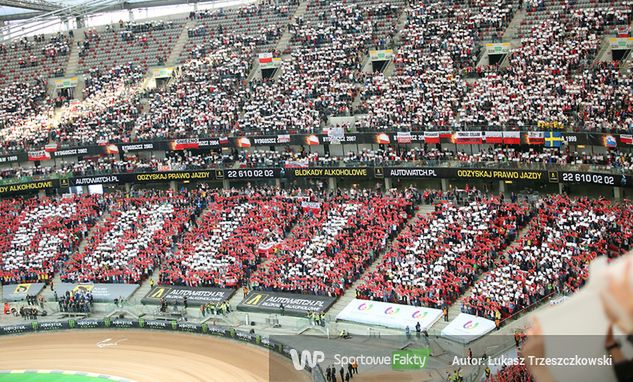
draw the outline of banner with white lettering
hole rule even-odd
[[[483,135],[481,131],[466,131],[464,132],[455,132],[453,135],[453,142],[456,144],[483,144]]]
[[[382,302],[354,299],[337,315],[336,319],[364,324],[374,325],[378,325],[391,328],[404,329],[407,327],[413,332],[418,322],[422,330],[426,330],[439,320],[442,315],[442,311],[437,309]]]
[[[248,311],[274,313],[280,314],[281,313],[294,316],[304,316],[309,312],[319,312],[326,311],[336,301],[335,297],[312,295],[308,295],[277,292],[253,291],[247,295],[245,299],[238,305],[237,309],[243,311]]]
[[[172,286],[162,285],[160,286],[155,286],[145,295],[141,301],[142,304],[160,304],[161,299],[165,299],[166,302],[172,304],[176,301],[181,304],[186,296],[189,305],[202,305],[210,303],[220,303],[230,299],[236,289],[228,288],[195,287],[179,286]]]
[[[441,335],[462,343],[469,343],[481,337],[490,332],[495,328],[495,324],[493,321],[469,314],[461,313],[454,319],[442,330]]]

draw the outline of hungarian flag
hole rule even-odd
[[[503,132],[501,131],[489,131],[485,132],[485,140],[487,144],[502,144],[503,142]]]
[[[249,138],[245,137],[240,137],[237,141],[237,146],[240,148],[250,148],[251,146],[251,142]]]
[[[503,143],[507,145],[520,145],[521,143],[521,137],[520,132],[516,131],[511,131],[513,132],[503,132]]]
[[[527,144],[530,145],[544,145],[545,141],[544,132],[528,132],[527,139]]]
[[[375,140],[377,144],[390,144],[390,139],[388,135],[384,133],[380,133],[375,136]]]
[[[633,135],[629,134],[621,134],[620,137],[620,142],[623,144],[632,145],[633,143]]]
[[[453,142],[456,144],[483,144],[483,136],[481,131],[467,131],[465,132],[455,132],[453,135]]]
[[[52,142],[45,145],[45,149],[44,150],[49,153],[57,151],[58,147],[57,143]]]
[[[407,144],[412,142],[411,132],[398,132],[397,135],[397,141],[398,143]]]
[[[440,143],[440,133],[438,132],[424,132],[424,141],[427,143],[431,144],[435,144]]]
[[[42,161],[51,159],[51,157],[50,153],[45,151],[46,150],[37,150],[39,151],[34,151],[28,152],[28,160],[31,161]]]
[[[308,145],[318,145],[320,144],[318,136],[311,134],[305,138],[305,143]]]
[[[110,155],[119,153],[119,149],[117,145],[115,144],[108,144],[105,148],[106,153]]]
[[[176,150],[195,149],[199,148],[199,143],[198,139],[179,139],[172,141],[170,144],[171,150]]]

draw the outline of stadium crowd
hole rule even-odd
[[[591,153],[571,151],[567,149],[546,149],[538,150],[531,148],[525,150],[489,147],[477,153],[469,153],[447,149],[428,148],[417,148],[407,149],[386,147],[378,150],[362,149],[357,152],[351,151],[343,155],[321,154],[300,149],[296,151],[289,148],[279,151],[259,149],[236,151],[221,154],[214,151],[204,154],[198,154],[188,150],[168,153],[166,157],[159,159],[154,155],[148,156],[126,155],[122,158],[117,155],[109,155],[76,161],[62,159],[51,165],[23,166],[19,165],[0,169],[0,180],[7,180],[25,177],[42,178],[48,176],[81,176],[143,172],[172,171],[217,168],[244,168],[267,167],[301,168],[310,167],[410,165],[411,164],[438,166],[446,165],[465,167],[475,167],[482,166],[548,168],[561,167],[625,172],[633,170],[633,157],[631,153],[614,149],[608,151]]]
[[[181,68],[179,76],[168,89],[151,94],[150,111],[136,121],[138,138],[203,136],[213,134],[224,134],[234,131],[244,96],[243,85],[249,73],[251,64],[249,59],[253,54],[253,48],[257,41],[255,37],[235,35],[212,39],[203,47],[197,47],[192,54],[196,57]]]
[[[62,280],[70,282],[86,282],[139,283],[152,275],[156,267],[171,249],[173,245],[190,226],[192,221],[203,210],[203,205],[182,194],[175,195],[170,193],[151,193],[135,197],[113,198],[109,199],[111,210],[105,218],[92,232],[91,236],[85,240],[83,250],[74,252],[72,258],[65,265]]]
[[[287,26],[291,39],[286,52],[274,52],[275,57],[285,53],[280,78],[247,81],[257,47],[272,46],[284,32],[284,24],[257,22],[253,28],[231,31],[223,10],[193,13],[190,18],[219,21],[218,30],[205,31],[206,23],[197,24],[189,33],[193,36],[204,33],[204,40],[193,40],[187,61],[166,90],[142,91],[139,85],[146,68],[138,63],[116,64],[110,69],[86,69],[85,101],[62,103],[61,122],[52,117],[50,105],[60,103],[46,98],[42,79],[31,78],[3,85],[0,104],[0,137],[6,150],[43,146],[51,140],[61,143],[88,143],[129,140],[136,129],[135,139],[285,131],[316,131],[331,117],[365,113],[356,128],[373,130],[398,129],[411,130],[457,128],[497,129],[502,128],[531,128],[541,121],[581,130],[630,132],[633,128],[633,102],[630,96],[631,77],[620,74],[620,61],[592,63],[606,29],[631,22],[630,0],[613,8],[602,4],[565,4],[566,13],[561,17],[546,4],[529,9],[528,21],[520,26],[521,48],[512,49],[508,65],[474,68],[483,42],[498,40],[512,17],[517,5],[510,1],[446,2],[435,0],[417,4],[387,3],[368,0],[356,3],[309,2],[305,15],[292,19]],[[71,33],[16,41],[10,46],[0,46],[0,55],[23,50],[28,58],[36,44],[45,58],[68,54],[73,37]],[[368,49],[390,48],[399,43],[394,59],[394,74],[363,73],[360,67]],[[119,34],[143,40],[144,34],[174,29],[169,21],[119,23]],[[269,11],[287,20],[289,7],[298,5],[293,1],[240,7],[237,14],[256,19]],[[87,28],[79,47],[82,52],[103,33]],[[406,21],[401,32],[396,31],[397,18],[406,11]],[[464,77],[475,73],[475,81],[468,84]],[[358,95],[361,104],[352,107]],[[150,106],[143,106],[147,97]]]
[[[518,311],[538,302],[555,292],[572,292],[583,285],[588,275],[588,263],[598,256],[616,257],[628,251],[633,243],[633,224],[631,220],[632,209],[629,203],[615,204],[603,199],[594,200],[586,198],[570,198],[564,195],[556,195],[539,200],[536,205],[536,215],[527,232],[507,252],[507,258],[500,258],[496,261],[493,269],[482,276],[472,289],[472,293],[462,301],[462,311],[493,319],[499,317],[506,318]]]
[[[440,129],[458,125],[456,117],[460,102],[466,96],[467,86],[460,74],[460,69],[474,67],[477,63],[478,44],[486,37],[500,34],[512,17],[512,3],[508,1],[486,1],[474,2],[470,6],[462,2],[446,2],[438,0],[412,4],[407,17],[407,22],[400,34],[402,43],[394,59],[394,73],[390,76],[378,73],[364,81],[364,87],[361,97],[362,102],[356,113],[367,113],[367,117],[360,121],[359,128],[372,131],[388,129],[405,130]]]
[[[163,283],[193,286],[209,286],[232,287],[246,284],[246,280],[262,259],[272,252],[259,250],[277,248],[287,234],[290,227],[302,217],[297,199],[285,197],[280,194],[269,196],[257,190],[250,194],[241,194],[233,192],[213,193],[208,198],[208,210],[186,233],[174,256],[170,257],[161,272],[161,279]]]
[[[10,134],[11,130],[15,125],[20,126],[36,116],[43,111],[42,103],[46,97],[46,84],[45,80],[38,79],[31,83],[21,82],[16,82],[4,87],[0,88],[0,137],[3,141],[10,140]]]
[[[47,282],[73,252],[77,250],[81,241],[86,238],[88,231],[95,223],[104,210],[105,204],[93,197],[71,196],[57,199],[20,198],[4,199],[0,202],[0,231],[2,235],[0,242],[2,281],[6,283]]]
[[[48,135],[51,140],[62,143],[80,143],[118,141],[124,141],[129,140],[135,122],[140,112],[140,83],[144,76],[144,70],[132,63],[115,67],[107,71],[96,69],[91,71],[88,77],[84,91],[84,100],[77,105],[66,105],[62,110],[61,119]]]
[[[530,218],[529,208],[525,205],[512,202],[507,204],[497,197],[487,197],[474,188],[465,195],[459,195],[462,205],[445,200],[436,204],[434,212],[429,216],[418,218],[399,235],[377,270],[365,276],[364,282],[357,290],[357,297],[382,301],[440,308],[451,304],[473,283],[478,275],[491,267],[495,258],[516,236],[518,231]]]
[[[591,65],[600,46],[605,25],[629,24],[631,15],[630,3],[627,10],[614,10],[608,7],[569,10],[571,14],[567,17],[552,16],[541,20],[521,42],[521,47],[512,51],[507,67],[489,66],[480,73],[481,78],[474,83],[464,95],[460,108],[460,120],[463,125],[498,129],[504,126],[515,129],[536,126],[537,122],[559,123],[581,129],[608,131],[629,130],[633,127],[632,100],[630,96],[631,78],[620,76],[617,62]]]
[[[386,45],[384,34],[392,33],[393,25],[400,9],[396,6],[367,2],[366,7],[358,4],[329,3],[316,1],[310,5],[307,15],[294,20],[289,26],[293,44],[291,51],[291,59],[282,61],[282,73],[277,81],[264,80],[247,89],[248,102],[244,105],[244,115],[239,121],[239,128],[244,131],[258,131],[264,133],[283,131],[314,131],[320,128],[322,122],[329,116],[350,114],[352,102],[357,93],[357,78],[363,77],[360,70],[363,55],[368,45]]]
[[[413,203],[414,196],[411,190],[384,195],[365,190],[352,191],[345,193],[339,192],[335,195],[314,202],[306,206],[308,216],[297,223],[283,242],[280,249],[269,262],[262,265],[252,274],[249,281],[252,289],[304,293],[333,296],[340,296],[362,273],[387,245],[388,241],[396,236],[405,221],[414,212]]]

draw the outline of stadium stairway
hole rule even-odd
[[[140,304],[142,299],[151,289],[149,279],[148,280],[143,281],[139,288],[129,297],[128,301],[132,304]],[[158,271],[155,271],[150,279],[153,279],[156,284],[158,283]]]
[[[331,322],[335,321],[336,317],[352,300],[356,298],[356,289],[363,282],[363,277],[362,277],[355,281],[352,285],[335,303],[328,311],[327,314]],[[434,211],[434,205],[419,205],[419,209],[415,212],[417,213],[407,222],[411,222],[419,216],[423,215],[426,216]],[[382,262],[387,251],[386,250],[381,253],[371,265],[371,266],[364,271],[365,274],[376,271],[378,267]],[[386,248],[390,248],[393,243],[389,241]]]
[[[78,248],[77,253],[81,253],[85,248],[89,239],[93,236],[96,231],[97,226],[101,224],[107,219],[110,217],[110,213],[106,210],[103,215],[99,218],[95,225],[88,231],[88,235],[81,241]]]
[[[53,289],[51,290],[50,286],[47,286],[42,290],[41,295],[43,295],[46,300],[46,304],[45,307],[49,314],[53,313],[58,312],[58,307],[55,301],[54,296],[55,292],[55,288],[63,282],[60,277],[61,269],[58,269],[54,276],[53,281]],[[92,237],[95,231],[95,227],[106,219],[111,215],[106,211],[98,220],[96,224],[88,231],[88,236],[81,241],[77,250],[77,253],[81,253],[85,248],[87,244],[88,239]]]
[[[406,25],[407,19],[407,14],[408,16],[410,10],[410,6],[406,5],[399,15],[396,27],[396,34],[394,35],[393,42],[395,46],[400,46],[402,43],[401,33],[404,29]]]
[[[196,19],[188,19],[183,28],[181,32],[168,57],[166,61],[167,66],[177,65],[180,55],[186,44],[188,40],[188,29],[195,27]]]
[[[622,76],[629,76],[631,73],[631,68],[633,64],[633,52],[629,52],[628,56],[621,65],[620,70]],[[629,26],[629,30],[632,30],[633,26],[633,21]]]
[[[289,31],[288,24],[295,19],[304,15],[307,10],[307,8],[309,1],[307,0],[303,0],[296,9],[294,14],[289,18],[288,23],[284,27],[285,29],[274,48],[275,51],[282,52],[289,46],[292,35]],[[253,57],[253,65],[249,74],[246,81],[257,80],[261,80],[261,74],[257,57]],[[281,69],[278,69],[275,74],[273,78],[275,80],[279,77],[281,73]],[[282,55],[281,55],[283,60],[283,53]]]
[[[289,31],[288,25],[286,25],[286,29],[275,46],[275,50],[282,52],[287,48],[288,48],[292,35]],[[310,0],[303,0],[296,9],[294,14],[291,17],[288,24],[292,23],[294,20],[305,15],[309,1]]]
[[[595,56],[593,61],[593,65],[596,65],[604,61],[611,61],[611,53],[610,44],[608,38],[609,37],[603,37],[597,54]]]
[[[623,76],[627,76],[630,75],[631,71],[631,67],[633,60],[633,54],[629,53],[629,55],[628,59],[623,62],[621,66],[620,71]]]
[[[64,72],[67,77],[73,76],[77,74],[78,67],[79,63],[79,50],[77,47],[77,43],[83,41],[80,39],[76,39],[71,45],[70,52],[66,67]],[[80,33],[77,33],[75,35],[79,37]],[[84,81],[79,81],[82,82]]]
[[[434,335],[439,335],[444,328],[448,325],[448,323],[461,313],[461,306],[462,298],[466,296],[470,295],[473,286],[470,286],[449,308],[449,322],[445,322],[442,318],[431,327],[428,333]],[[499,256],[500,257],[508,258],[508,251],[514,244],[518,242],[524,237],[528,230],[531,224],[531,222],[524,227],[519,231],[514,241],[510,242],[506,248],[502,252]],[[479,278],[478,276],[474,283],[476,283]]]
[[[518,31],[519,27],[524,19],[526,14],[525,10],[522,8],[516,11],[513,18],[508,26],[505,31],[502,37],[502,41],[508,42],[517,38]]]

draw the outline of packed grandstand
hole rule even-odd
[[[49,311],[89,318],[95,302],[115,304],[120,315],[124,300],[161,306],[156,316],[172,318],[168,304],[185,306],[178,319],[226,316],[239,311],[266,315],[266,324],[280,326],[278,316],[310,317],[309,327],[339,328],[342,337],[380,327],[451,337],[452,324],[479,328],[461,344],[482,339],[496,328],[523,337],[525,326],[517,328],[528,313],[567,299],[587,285],[592,260],[622,261],[633,245],[633,206],[629,200],[633,162],[632,2],[628,0],[392,0],[263,0],[194,10],[187,13],[12,38],[8,33],[0,44],[0,274],[4,288],[5,313],[30,319],[45,311],[45,299],[56,300]],[[470,381],[533,381],[525,367],[516,366],[474,371]],[[362,318],[349,311],[371,309],[374,303],[397,318]],[[450,371],[450,381],[464,380],[459,370]],[[414,307],[411,320],[398,318]],[[337,380],[326,364],[328,382]],[[342,321],[359,326],[329,326]],[[168,299],[167,290],[182,293]],[[201,298],[190,290],[214,296]]]

